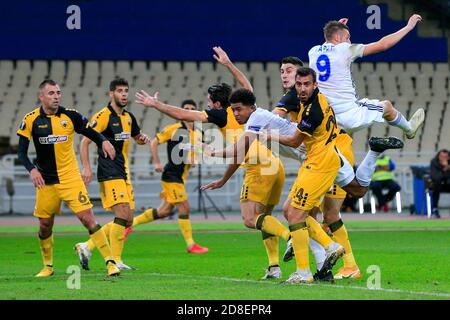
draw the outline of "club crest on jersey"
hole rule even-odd
[[[120,132],[122,133],[115,134],[114,137],[115,141],[119,141],[128,140],[131,136],[131,134],[127,132]]]
[[[63,120],[59,123],[61,123],[62,127],[67,128],[68,124],[68,121],[64,120]]]
[[[46,137],[39,137],[39,140],[40,144],[54,144],[63,143],[68,141],[68,136],[64,135],[50,135]]]
[[[19,128],[20,130],[24,130],[26,127],[26,122],[24,121],[23,120]]]

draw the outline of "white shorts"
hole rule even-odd
[[[358,131],[371,126],[375,122],[384,122],[383,113],[383,105],[380,100],[376,99],[371,99],[363,98],[355,103],[351,103],[355,106],[351,109],[342,113],[336,113],[336,119],[339,126],[347,132],[350,133]]]
[[[343,187],[347,185],[354,179],[355,175],[353,168],[348,161],[341,153],[337,148],[340,157],[343,164],[339,170],[334,182],[337,185],[342,188]]]

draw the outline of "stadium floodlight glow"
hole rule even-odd
[[[429,220],[431,217],[431,201],[429,192],[427,192],[426,194],[426,198],[427,212],[427,216]]]
[[[372,195],[370,199],[371,207],[371,213],[374,214],[376,213],[376,208],[375,199]]]
[[[397,192],[396,195],[396,199],[397,213],[401,213],[402,211],[401,201],[401,197],[400,192]]]
[[[358,201],[359,207],[359,213],[362,214],[364,213],[364,205],[363,198],[359,198],[359,203]]]

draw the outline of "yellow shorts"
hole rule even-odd
[[[240,200],[241,202],[248,201],[252,201],[260,203],[266,206],[271,205],[275,206],[279,203],[285,180],[285,175],[284,168],[280,160],[278,159],[279,163],[277,173],[270,175],[262,174],[260,166],[247,167],[244,180],[241,191]]]
[[[80,179],[75,179],[70,182],[50,185],[47,185],[40,189],[36,188],[36,203],[33,215],[39,218],[49,218],[56,214],[60,214],[61,210],[61,202],[64,201],[69,208],[76,214],[85,210],[92,208],[93,206],[90,201],[86,188],[80,176]]]
[[[297,178],[294,183],[289,194],[289,198],[292,199],[291,204],[294,207],[301,210],[308,211],[315,207],[319,207],[321,199],[329,190],[337,176],[338,170],[326,173],[315,172],[302,167],[301,166]]]
[[[135,207],[134,198],[134,194],[132,186],[130,182],[123,179],[115,179],[113,180],[103,181],[99,183],[100,187],[100,191],[103,208],[106,210],[111,210],[113,206],[122,203],[128,203],[132,211]]]
[[[162,191],[160,194],[160,198],[165,200],[166,201],[171,204],[174,204],[186,201],[188,200],[187,194],[185,189],[185,185],[183,183],[169,182],[161,181]]]
[[[345,157],[353,168],[354,165],[354,155],[352,145],[352,138],[347,134],[342,134],[342,133],[337,136],[336,141],[336,146],[344,157]],[[338,185],[334,184],[332,188],[328,191],[325,197],[333,199],[346,199],[346,192],[341,188]]]

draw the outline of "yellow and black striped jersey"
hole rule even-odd
[[[46,184],[57,184],[72,180],[74,176],[80,175],[77,161],[74,149],[74,132],[80,133],[86,130],[87,123],[87,119],[75,110],[65,108],[60,106],[56,114],[52,115],[48,115],[43,111],[42,107],[37,108],[25,115],[19,128],[17,134],[29,140],[33,140],[37,156],[35,162],[37,169],[41,173]]]
[[[207,118],[209,123],[216,124],[219,128],[226,141],[233,144],[237,142],[243,133],[244,129],[244,125],[239,124],[235,118],[231,107],[219,109],[209,109],[204,112]]]
[[[193,153],[192,146],[201,146],[203,139],[203,133],[199,130],[192,130],[187,128],[183,122],[179,122],[167,126],[155,136],[160,144],[167,143],[167,147],[168,161],[164,168],[161,180],[167,182],[185,183],[193,157]]]
[[[280,100],[275,107],[275,109],[280,109],[284,111],[290,115],[292,121],[295,122],[297,121],[300,104],[300,100],[298,97],[295,87],[293,87],[287,91]]]
[[[112,160],[103,156],[103,151],[99,148],[97,175],[98,181],[103,181],[117,179],[123,179],[128,180],[130,179],[128,154],[129,150],[129,139],[138,135],[141,131],[136,119],[132,113],[124,109],[121,115],[116,113],[110,103],[108,105],[95,114],[92,118],[89,124],[91,128],[105,136],[111,143],[114,147],[116,152],[116,158]]]
[[[316,89],[306,103],[300,105],[297,129],[306,136],[303,142],[305,146],[307,154],[307,159],[303,162],[302,166],[317,172],[328,172],[333,171],[341,166],[341,162],[335,146],[335,140],[338,134],[338,129],[334,113],[325,96]]]

